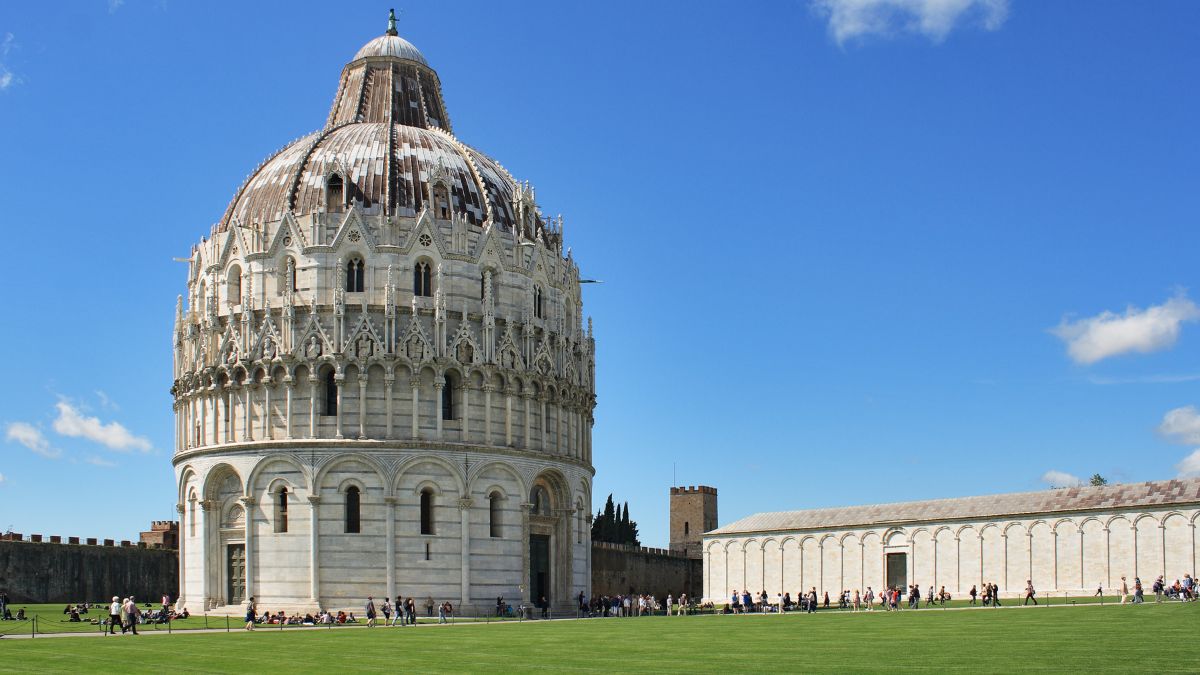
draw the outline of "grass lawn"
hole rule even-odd
[[[783,671],[798,672],[935,671],[1008,672],[1020,671],[1199,672],[1200,658],[1193,641],[1200,624],[1200,603],[1183,604],[1016,610],[929,611],[859,614],[773,615],[636,618],[370,630],[364,628],[294,630],[106,638],[77,637],[0,640],[0,671],[159,670],[166,666],[173,672],[266,672],[282,668],[475,672],[574,671]]]

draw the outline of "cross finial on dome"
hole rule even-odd
[[[396,15],[394,9],[390,9],[389,12],[388,27],[385,34],[389,36],[397,36],[398,32],[396,26]]]

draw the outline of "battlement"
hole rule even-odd
[[[0,542],[15,542],[60,545],[78,545],[123,548],[142,548],[161,549],[169,547],[156,543],[139,542],[135,543],[128,540],[118,541],[111,539],[84,538],[72,536],[64,538],[59,535],[30,534],[27,538],[22,533],[10,532],[0,533]]]
[[[179,528],[179,521],[166,520],[164,521],[152,521],[151,530],[149,531],[177,531]]]
[[[700,485],[702,486],[674,487],[670,487],[670,494],[673,495],[700,494],[706,494],[717,495],[717,489],[714,487],[706,486]]]

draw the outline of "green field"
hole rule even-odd
[[[849,613],[601,619],[369,630],[365,628],[270,630],[103,638],[74,636],[0,640],[0,671],[88,671],[169,670],[173,672],[266,672],[282,668],[472,672],[577,671],[785,671],[796,672],[939,671],[1004,672],[1024,671],[1199,672],[1200,661],[1194,638],[1200,625],[1200,603],[1157,605],[1031,609]]]

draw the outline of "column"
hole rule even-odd
[[[289,375],[285,375],[284,380],[286,387],[285,414],[285,439],[292,439],[292,405],[294,385],[294,379]]]
[[[201,521],[199,530],[201,539],[200,571],[201,577],[201,586],[200,590],[202,603],[199,611],[204,612],[210,607],[210,602],[214,588],[211,582],[211,572],[210,565],[211,559],[215,554],[214,550],[216,546],[210,521],[216,512],[215,504],[210,500],[204,500],[200,502],[201,508]]]
[[[271,393],[274,383],[272,378],[267,377],[262,384],[264,393],[263,400],[262,429],[261,438],[264,440],[271,440],[273,436],[271,426]]]
[[[307,498],[310,504],[310,602],[319,606],[320,590],[319,563],[319,506],[321,499],[319,495],[311,495]]]
[[[368,402],[367,398],[368,376],[366,371],[361,371],[358,378],[359,388],[359,412],[358,416],[359,428],[359,438],[367,438],[365,426],[367,415],[367,408]]]
[[[435,437],[440,441],[443,437],[443,428],[444,424],[442,411],[440,410],[442,399],[446,385],[444,378],[435,378],[433,385],[434,387],[434,413],[436,428]]]
[[[508,447],[513,445],[512,428],[512,391],[511,386],[505,390],[505,443]]]
[[[491,394],[495,387],[490,382],[483,385],[485,397],[484,405],[485,409],[484,434],[484,442],[487,446],[491,444],[492,417]]]
[[[1160,531],[1161,552],[1160,561],[1162,565],[1161,573],[1164,579],[1164,583],[1168,583],[1166,575],[1167,574],[1165,566],[1166,558],[1165,535],[1165,526],[1161,523],[1157,526]]]
[[[396,573],[395,564],[395,507],[398,499],[393,496],[384,496],[385,509],[386,565],[386,592],[388,598],[394,598]]]
[[[956,534],[955,538],[956,546],[956,568],[955,595],[962,591],[961,573],[962,565],[960,537]]]
[[[461,524],[461,588],[460,605],[469,604],[471,598],[470,543],[470,509],[472,505],[472,498],[461,498],[458,502]]]
[[[177,610],[186,605],[179,604],[179,602],[186,592],[186,573],[187,569],[186,565],[187,539],[188,527],[192,526],[191,522],[185,522],[186,508],[183,503],[176,503],[176,510],[179,515],[179,519],[180,527],[178,541],[178,549],[179,570],[178,574],[179,582],[179,591],[176,595]]]
[[[470,440],[469,435],[470,405],[470,384],[467,378],[464,378],[462,385],[462,398],[463,404],[462,409],[463,413],[462,420],[462,425],[460,434],[462,442],[466,443]]]
[[[310,375],[309,379],[310,387],[310,399],[309,424],[310,428],[309,433],[309,438],[317,438],[317,392],[318,378],[314,376]]]
[[[533,448],[531,429],[531,410],[533,397],[532,390],[527,387],[522,392],[524,415],[523,445],[525,450],[532,450]]]
[[[1079,588],[1083,589],[1087,588],[1084,581],[1084,531],[1081,526],[1078,531],[1079,535],[1079,549],[1080,553],[1079,558],[1080,582]]]
[[[340,440],[344,438],[343,433],[343,395],[345,380],[344,374],[337,373],[334,378],[336,390],[336,401],[335,430],[335,438]]]
[[[1106,582],[1106,586],[1112,588],[1111,561],[1110,538],[1110,531],[1107,525],[1104,529],[1106,543],[1105,548],[1105,552]]]
[[[1058,534],[1056,529],[1051,531],[1052,533],[1053,549],[1053,566],[1054,570],[1053,579],[1054,588],[1057,589],[1059,587],[1058,582],[1058,548],[1057,544]],[[1030,545],[1030,580],[1032,580],[1032,536],[1031,534]]]
[[[220,416],[222,425],[220,438],[222,438],[224,443],[229,443],[233,441],[232,408],[232,389],[227,387],[222,391],[221,402],[221,414]]]
[[[546,395],[544,391],[539,397],[541,415],[540,420],[541,449],[544,453],[549,451],[549,446],[547,436],[547,431],[548,427],[546,415],[547,414]]]
[[[521,513],[521,520],[522,534],[521,538],[522,546],[522,568],[521,585],[523,588],[521,600],[526,603],[530,603],[530,594],[532,589],[529,587],[530,569],[529,551],[530,533],[530,518],[529,514],[532,503],[522,502],[519,506]]]
[[[244,393],[243,412],[243,426],[241,430],[241,440],[244,442],[252,440],[251,420],[252,390],[255,385],[248,384],[242,387]]]
[[[563,410],[561,406],[555,406],[555,413],[554,446],[554,453],[557,455],[562,454],[561,445],[561,431]]]
[[[238,499],[245,511],[245,533],[244,537],[245,555],[245,598],[253,597],[254,561],[255,549],[253,509],[255,502],[254,497],[242,497]]]
[[[1027,567],[1028,573],[1027,579],[1031,581],[1032,579],[1032,542],[1033,536],[1032,532],[1026,532],[1027,540],[1027,553],[1028,563]]]
[[[385,404],[386,408],[385,412],[386,420],[386,438],[393,438],[394,434],[393,415],[393,396],[394,374],[389,370],[385,376]]]
[[[420,380],[418,374],[414,374],[410,379],[411,395],[412,400],[411,423],[411,438],[416,441],[419,437],[419,390]]]

